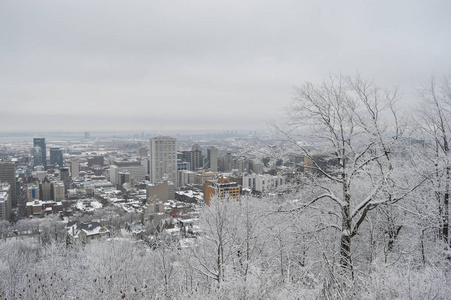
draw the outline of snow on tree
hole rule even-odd
[[[439,234],[445,243],[450,244],[449,231],[449,205],[451,189],[451,151],[450,146],[451,140],[451,126],[450,122],[451,116],[451,84],[448,77],[444,77],[440,81],[433,77],[429,83],[425,84],[419,91],[422,100],[417,115],[416,121],[422,131],[424,139],[424,147],[429,149],[432,154],[428,156],[435,169],[435,176],[430,178],[435,190],[435,197],[438,204],[439,211],[438,211],[441,221]]]
[[[305,157],[305,173],[311,176],[304,182],[310,184],[311,196],[293,210],[302,210],[323,201],[331,216],[330,226],[339,232],[339,250],[341,267],[350,270],[353,277],[352,241],[370,211],[382,204],[394,204],[413,191],[421,182],[400,183],[394,175],[392,157],[401,153],[396,153],[398,144],[401,139],[403,131],[395,107],[397,96],[396,92],[382,90],[370,82],[359,77],[353,78],[341,75],[331,77],[319,84],[306,83],[295,90],[295,97],[287,110],[288,120],[284,127],[276,127],[288,140],[292,142]],[[316,150],[305,146],[305,141],[314,143]]]

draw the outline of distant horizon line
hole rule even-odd
[[[25,136],[30,136],[53,135],[79,135],[83,136],[85,133],[94,134],[127,134],[152,135],[156,136],[164,134],[178,134],[182,133],[187,134],[187,133],[206,134],[238,134],[236,133],[245,134],[250,132],[253,133],[261,133],[266,132],[266,130],[260,129],[222,129],[224,130],[214,129],[209,130],[201,129],[171,129],[169,130],[157,130],[153,131],[137,130],[97,130],[91,131],[87,130],[77,131],[63,131],[65,130],[57,131],[48,130],[30,131],[0,131],[0,137]]]

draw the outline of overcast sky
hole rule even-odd
[[[400,86],[406,104],[415,100],[414,89],[433,74],[440,76],[451,72],[451,1],[242,1],[111,1],[16,1],[0,1],[0,131],[61,131],[134,130],[148,132],[179,129],[245,129],[252,130],[264,128],[265,122],[281,117],[283,107],[290,102],[294,86],[307,81],[317,82],[332,73],[353,74],[357,72],[385,87]]]

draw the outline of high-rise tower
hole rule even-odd
[[[33,146],[34,148],[39,147],[41,150],[42,165],[45,167],[46,167],[46,145],[45,138],[34,138],[33,141]]]
[[[199,168],[203,168],[203,163],[202,152],[200,146],[196,144],[192,146],[192,150],[190,151],[183,151],[184,160],[190,163],[190,169],[191,171],[195,171]]]
[[[1,181],[0,186],[0,219],[2,219],[8,221],[10,220],[11,206],[11,188],[9,184]]]
[[[10,186],[10,197],[12,206],[14,207],[17,205],[16,188],[16,187],[15,164],[12,162],[8,162],[0,161],[0,182],[7,182]]]
[[[218,156],[218,149],[214,147],[211,147],[207,149],[207,161],[209,170],[213,172],[217,172],[218,170],[218,162],[217,164]]]
[[[67,188],[68,190],[70,187],[71,180],[70,175],[69,168],[65,167],[61,168],[60,169],[60,179],[64,184],[65,192],[67,192]]]
[[[71,173],[71,177],[74,178],[79,177],[80,165],[78,160],[72,160],[71,163],[71,167],[70,169]]]
[[[158,182],[162,182],[164,178],[172,182],[176,187],[177,183],[177,160],[176,139],[170,137],[161,136],[150,139],[150,152],[149,156],[150,164],[150,181],[153,183]]]
[[[50,148],[50,164],[53,165],[58,164],[59,167],[63,167],[63,157],[62,150],[59,148]]]

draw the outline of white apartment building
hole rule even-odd
[[[120,166],[114,165],[110,165],[109,173],[111,182],[116,185],[119,185],[120,181],[119,174],[120,173],[128,172],[130,174],[130,178],[135,180],[136,181],[141,181],[145,180],[146,171],[146,167],[139,164],[139,165]]]
[[[167,180],[171,182],[177,187],[177,152],[176,139],[170,137],[160,136],[150,139],[150,151],[149,155],[150,165],[150,180],[152,183],[161,182]]]
[[[179,170],[179,187],[185,186],[189,184],[196,184],[197,182],[197,173],[193,171],[187,170]]]
[[[242,177],[242,185],[243,189],[249,189],[260,192],[265,192],[276,188],[284,184],[284,179],[280,176],[275,176],[267,174],[257,174],[244,174]]]
[[[64,183],[59,181],[54,181],[56,182],[52,182],[53,190],[53,200],[57,202],[63,200],[64,200],[65,194],[65,190]]]

